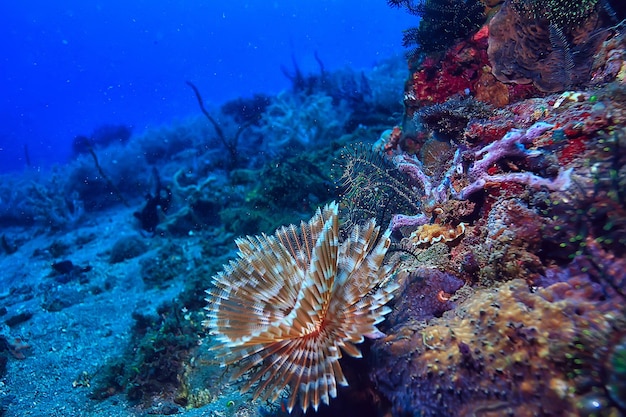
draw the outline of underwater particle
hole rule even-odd
[[[620,406],[624,410],[626,410],[626,338],[625,336],[615,348],[611,356],[609,363],[611,367],[608,381],[606,388],[612,400]]]
[[[606,413],[608,406],[608,401],[604,397],[593,392],[581,398],[577,403],[577,408],[580,415],[593,417],[594,416],[606,415]]]
[[[390,244],[390,230],[379,236],[379,228],[373,219],[361,226],[355,226],[347,239],[339,243],[338,204],[332,203],[319,210],[309,222],[281,228],[272,236],[264,235],[237,239],[238,257],[213,278],[213,287],[208,290],[208,318],[204,323],[218,339],[218,358],[223,366],[239,363],[234,379],[250,373],[241,391],[246,391],[256,384],[255,397],[275,401],[287,386],[291,390],[287,408],[291,413],[298,398],[300,406],[305,412],[310,405],[315,409],[337,396],[337,385],[348,385],[338,361],[344,352],[353,357],[360,357],[362,352],[354,345],[363,342],[364,336],[375,338],[383,336],[376,326],[390,310],[383,305],[392,298],[397,284],[387,283],[391,268],[381,264]]]

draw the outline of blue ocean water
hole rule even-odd
[[[401,30],[415,24],[415,17],[390,7],[382,0],[349,1],[321,0],[315,2],[277,1],[235,1],[225,2],[192,0],[176,1],[76,1],[51,2],[41,1],[6,2],[0,17],[0,45],[2,52],[0,89],[0,172],[19,170],[26,165],[25,147],[33,166],[42,167],[67,161],[71,154],[71,142],[76,135],[87,135],[99,126],[107,124],[124,124],[132,126],[134,133],[140,133],[148,127],[166,124],[175,119],[198,113],[197,103],[184,81],[191,80],[201,89],[207,102],[216,104],[238,97],[247,97],[257,92],[277,93],[291,84],[280,68],[292,69],[294,60],[304,73],[320,71],[314,55],[318,54],[327,70],[349,67],[356,70],[370,67],[380,60],[402,52]]]

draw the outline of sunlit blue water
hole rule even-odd
[[[149,126],[160,125],[198,112],[197,103],[184,80],[192,80],[203,92],[206,101],[218,104],[225,100],[258,92],[275,93],[290,86],[280,67],[293,68],[292,57],[304,72],[319,72],[319,67],[313,56],[317,52],[328,70],[347,66],[357,69],[371,67],[380,59],[402,52],[401,30],[415,24],[414,18],[401,10],[389,8],[384,0],[349,1],[319,0],[314,2],[290,1],[118,1],[70,1],[52,2],[41,0],[4,3],[0,17],[0,42],[2,53],[0,75],[0,172],[20,169],[25,166],[24,147],[27,146],[33,166],[47,166],[51,163],[65,161],[70,155],[70,143],[77,134],[88,134],[102,124],[129,124],[137,134]]]

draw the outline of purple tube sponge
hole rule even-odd
[[[424,172],[423,165],[417,158],[406,155],[403,155],[394,157],[394,162],[398,170],[406,174],[410,179],[413,185],[417,185],[422,187],[426,196],[430,195],[433,186],[429,175]]]
[[[399,324],[404,324],[408,321],[416,321],[429,320],[435,317],[439,317],[445,312],[454,308],[456,304],[452,300],[453,296],[464,284],[463,280],[451,274],[431,268],[418,268],[410,273],[402,285],[401,292],[404,296],[397,300],[396,307],[387,319],[390,325],[395,326]]]
[[[399,214],[394,215],[391,221],[391,230],[394,232],[404,227],[415,228],[419,226],[423,225],[429,222],[429,218],[424,214],[422,213],[414,216],[410,216]]]
[[[517,156],[531,156],[537,151],[530,151],[525,148],[524,145],[531,143],[542,134],[553,127],[554,125],[543,122],[537,122],[525,132],[519,129],[513,129],[507,133],[504,137],[480,149],[473,154],[477,158],[469,172],[470,177],[477,177],[486,172],[488,168],[498,161],[506,157]]]
[[[511,182],[526,185],[532,188],[540,188],[544,187],[551,191],[564,191],[571,185],[571,176],[573,169],[571,168],[566,170],[561,170],[556,178],[552,179],[541,177],[531,172],[520,172],[491,175],[485,174],[461,190],[460,197],[464,199],[476,192],[482,190],[486,183],[500,183]]]
[[[498,183],[511,182],[526,185],[532,188],[546,188],[553,191],[561,191],[567,189],[571,183],[572,169],[561,170],[555,179],[541,177],[533,172],[516,172],[490,175],[487,170],[497,162],[508,157],[529,157],[539,155],[540,151],[526,149],[525,145],[531,143],[555,125],[543,122],[538,122],[526,130],[514,129],[507,133],[503,138],[488,145],[474,152],[474,156],[477,158],[469,170],[468,175],[471,183],[458,193],[459,198],[464,199],[476,192],[482,190],[487,183]]]

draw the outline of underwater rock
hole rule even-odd
[[[31,319],[33,315],[33,312],[29,310],[23,310],[25,311],[20,311],[9,314],[7,318],[4,321],[7,326],[12,327],[18,325],[27,321]]]
[[[141,269],[141,276],[143,281],[150,286],[160,287],[164,285],[169,281],[179,276],[183,275],[188,264],[181,246],[172,243],[168,243],[161,248],[155,256],[148,256],[140,261]]]
[[[55,262],[51,264],[52,272],[48,275],[53,278],[58,283],[65,284],[76,279],[81,284],[88,282],[88,278],[85,274],[93,269],[91,265],[80,266],[75,264],[70,260],[65,260]]]
[[[546,92],[563,91],[573,86],[583,86],[590,82],[594,57],[600,46],[609,36],[609,31],[604,28],[612,22],[598,1],[577,2],[556,1],[541,2],[522,0],[507,0],[493,17],[489,24],[489,41],[488,54],[494,76],[500,81],[507,83],[527,84],[532,83],[540,90]]]
[[[148,250],[148,246],[140,236],[133,234],[122,237],[116,241],[111,249],[109,260],[109,263],[113,264],[122,262],[126,260],[134,258],[143,254]]]
[[[43,309],[49,312],[57,312],[74,305],[83,302],[87,295],[85,291],[81,291],[80,289],[75,287],[59,286],[54,285],[47,289],[44,293],[42,304]]]
[[[0,234],[0,249],[2,249],[6,254],[10,255],[18,251],[19,250],[19,246],[13,241],[13,239],[7,237],[6,234],[2,234],[1,236]]]
[[[393,311],[387,318],[388,325],[393,327],[409,320],[427,320],[440,316],[445,312],[454,308],[455,304],[451,299],[455,293],[464,285],[464,281],[450,274],[431,268],[418,268],[399,281],[403,282],[398,292],[404,295],[394,303]]]
[[[613,297],[605,298],[605,291],[583,273],[576,273],[575,268],[560,277],[565,280],[533,292],[523,280],[516,279],[492,289],[480,289],[442,318],[426,322],[420,321],[419,313],[403,312],[404,323],[398,323],[388,337],[374,342],[372,346],[372,376],[381,393],[390,401],[392,415],[418,415],[428,417],[491,415],[543,416],[579,415],[583,406],[579,402],[606,382],[599,370],[604,364],[594,357],[609,357],[609,341],[616,332],[625,332],[624,321],[615,314],[621,301]],[[606,410],[615,412],[619,408],[605,394],[599,393],[607,405]],[[391,313],[389,320],[397,318],[399,313]]]

